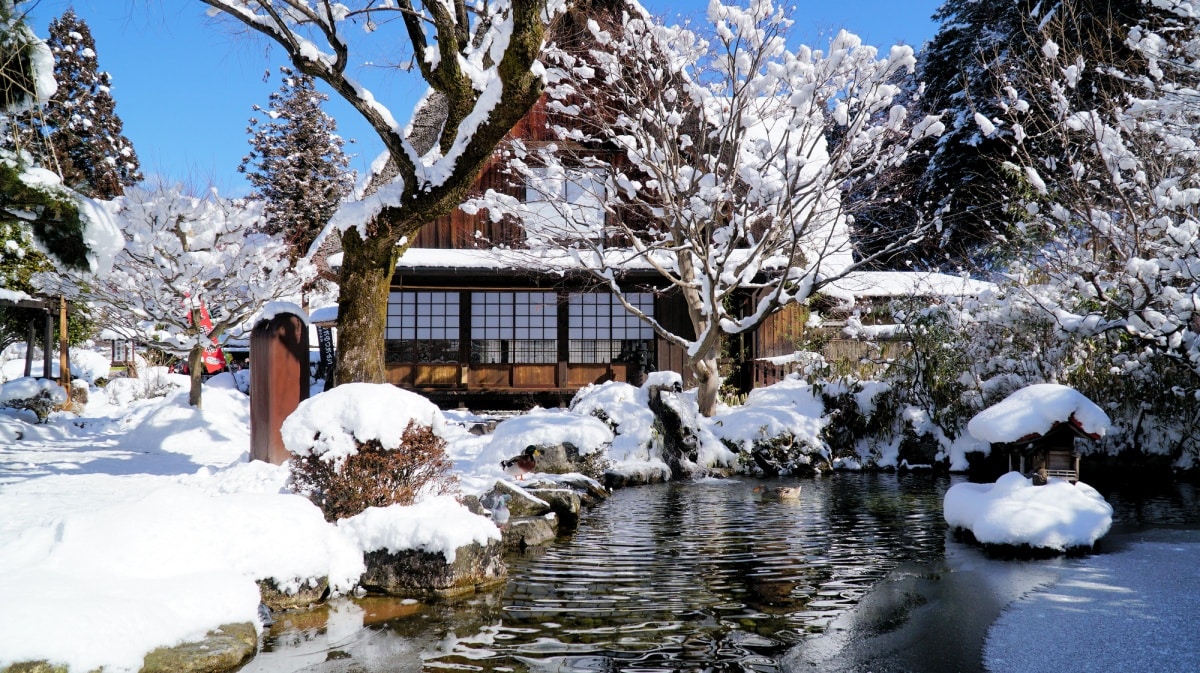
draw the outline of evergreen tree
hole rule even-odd
[[[55,57],[54,73],[58,88],[32,126],[47,140],[52,157],[44,163],[61,175],[65,186],[93,198],[110,199],[123,193],[125,187],[142,180],[138,159],[131,142],[123,134],[123,123],[116,113],[110,74],[99,70],[95,43],[88,25],[69,8],[62,16],[50,23],[47,43]]]
[[[941,113],[947,129],[932,152],[924,156],[913,155],[922,174],[913,198],[922,216],[938,220],[940,236],[928,240],[916,251],[921,259],[948,267],[970,263],[986,265],[998,263],[1019,251],[1025,243],[1036,243],[1036,235],[1023,225],[1029,217],[1016,203],[1028,195],[1029,186],[1020,175],[1004,167],[1010,159],[1014,129],[1002,123],[1011,102],[1028,97],[1023,83],[1043,58],[1042,47],[1050,37],[1062,44],[1084,44],[1089,51],[1118,62],[1129,55],[1123,43],[1128,28],[1136,23],[1146,11],[1141,0],[1008,0],[1001,2],[980,2],[976,0],[947,0],[932,17],[941,23],[941,29],[921,54],[919,77],[925,84],[924,108],[931,113]],[[1081,74],[1082,84],[1072,93],[1086,107],[1086,97],[1105,98],[1125,86],[1103,68],[1091,68]],[[1023,133],[1036,136],[1050,120],[1028,119]]]
[[[265,114],[266,119],[252,118],[246,132],[253,134],[249,142],[253,148],[239,166],[239,171],[245,173],[254,190],[251,196],[265,201],[265,232],[273,235],[282,234],[291,247],[292,260],[306,255],[311,244],[326,225],[342,199],[352,188],[355,176],[348,168],[349,160],[343,151],[344,140],[336,134],[336,122],[320,108],[329,97],[316,90],[313,78],[282,66],[283,82],[279,90],[270,95],[269,110],[255,105],[254,110]],[[316,263],[327,278],[332,278],[321,258]]]

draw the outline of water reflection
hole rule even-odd
[[[510,559],[510,579],[503,588],[462,600],[406,607],[391,615],[384,609],[397,601],[338,601],[311,620],[328,619],[326,627],[282,622],[270,631],[262,652],[244,671],[357,671],[456,670],[491,671],[779,671],[782,654],[809,635],[820,632],[899,563],[940,557],[946,542],[940,500],[952,481],[920,475],[842,475],[806,481],[799,501],[764,501],[751,489],[760,482],[728,480],[670,484],[622,490],[586,515],[575,535],[541,551]]]

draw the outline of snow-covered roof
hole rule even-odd
[[[24,292],[4,289],[0,287],[0,301],[9,301],[16,302],[33,299],[32,297]]]
[[[905,271],[859,271],[831,283],[821,291],[827,294],[848,294],[857,298],[870,297],[940,296],[948,297],[977,296],[989,291],[995,291],[997,286],[993,283],[964,276],[933,272]]]
[[[969,434],[979,440],[991,443],[1012,443],[1032,440],[1042,436],[1061,423],[1069,423],[1079,431],[1094,438],[1102,437],[1110,427],[1110,419],[1104,411],[1087,397],[1070,387],[1058,384],[1044,383],[1031,385],[1016,391],[999,403],[982,411],[970,420],[967,427]]]
[[[320,308],[312,310],[309,317],[312,325],[324,326],[336,323],[338,312],[338,307],[336,304]]]
[[[602,268],[595,253],[588,251],[506,249],[454,249],[408,248],[397,262],[397,270],[403,272],[441,270],[448,272],[469,271],[529,271],[560,273],[588,268]],[[860,271],[851,273],[823,287],[820,292],[828,295],[859,298],[866,297],[939,296],[977,296],[996,289],[996,284],[959,275],[931,272],[883,271]],[[632,249],[607,249],[604,255],[605,266],[630,271],[654,273],[652,266]],[[329,257],[330,266],[340,267],[342,258],[339,253]],[[662,263],[669,266],[669,260],[663,258]],[[313,322],[321,322],[314,313]]]

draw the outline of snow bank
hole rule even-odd
[[[295,585],[297,580],[328,575],[335,590],[349,590],[363,571],[361,555],[351,541],[325,522],[322,513],[305,498],[289,495],[208,495],[179,485],[156,490],[141,499],[68,514],[55,522],[0,541],[0,592],[7,607],[0,614],[0,664],[45,658],[77,670],[139,670],[143,655],[154,648],[198,639],[220,623],[256,621],[259,595],[255,579],[275,577],[281,586]]]
[[[34,398],[40,395],[47,395],[55,404],[60,404],[66,401],[67,397],[65,391],[52,379],[40,379],[33,377],[22,377],[0,385],[0,407],[14,401]]]
[[[613,441],[614,435],[606,424],[595,418],[561,410],[534,409],[523,415],[507,419],[497,425],[490,442],[478,458],[485,463],[492,463],[499,469],[499,462],[522,453],[527,446],[552,446],[567,443],[574,445],[582,456],[595,453]]]
[[[405,550],[417,549],[431,553],[442,553],[449,564],[455,561],[457,548],[476,542],[485,546],[490,540],[501,540],[500,531],[488,518],[471,513],[452,496],[443,495],[429,498],[411,506],[392,505],[384,508],[372,507],[355,516],[340,520],[337,525],[357,546],[363,552],[386,550],[393,553]]]
[[[1057,423],[1072,421],[1085,433],[1095,436],[1103,436],[1110,427],[1110,420],[1106,413],[1084,395],[1065,385],[1044,383],[1031,385],[1016,391],[999,403],[982,411],[971,419],[967,427],[969,433],[977,439],[991,443],[1008,443],[1022,441],[1030,437],[1045,434]]]
[[[592,384],[579,391],[573,399],[570,408],[573,413],[605,421],[616,430],[609,450],[609,458],[619,464],[634,461],[645,461],[656,460],[661,463],[661,452],[654,452],[653,433],[654,415],[650,410],[647,390],[622,382],[610,381],[598,385]]]
[[[1044,486],[1034,486],[1031,480],[1016,472],[1009,472],[992,484],[959,483],[949,489],[944,498],[944,518],[950,526],[970,530],[979,542],[986,544],[1021,545],[1062,551],[1074,547],[1090,547],[1111,528],[1113,509],[1095,489],[1081,482],[1073,484],[1063,480],[1052,479]]]
[[[283,444],[296,455],[321,455],[323,460],[340,461],[358,452],[355,440],[361,443],[377,439],[386,450],[398,449],[404,431],[411,422],[431,428],[436,435],[444,436],[445,420],[438,407],[424,397],[389,384],[352,383],[339,386],[303,401],[281,426]]]
[[[825,446],[820,434],[829,421],[825,416],[824,402],[811,385],[797,379],[786,379],[773,385],[752,390],[743,405],[718,414],[714,417],[712,430],[718,437],[741,447],[743,451],[751,450],[755,442],[767,440],[790,434],[797,442],[816,448]]]

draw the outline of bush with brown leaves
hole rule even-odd
[[[430,428],[410,422],[402,436],[400,446],[393,450],[384,449],[376,439],[358,444],[358,452],[338,464],[321,460],[319,455],[293,456],[290,462],[293,490],[305,495],[319,507],[330,522],[356,515],[369,507],[385,507],[392,504],[411,505],[420,493],[441,494],[454,492],[458,481],[449,471],[452,465],[446,454],[444,440],[434,434]]]

